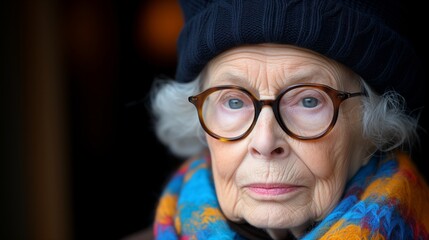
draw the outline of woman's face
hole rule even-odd
[[[362,138],[360,97],[353,97],[341,103],[338,119],[332,131],[320,139],[303,141],[291,138],[282,129],[276,120],[271,107],[263,107],[253,130],[247,137],[238,141],[223,142],[206,135],[211,154],[213,175],[218,199],[225,216],[235,222],[247,222],[257,227],[266,229],[272,237],[279,237],[289,230],[295,235],[301,235],[312,222],[322,219],[333,209],[340,199],[347,181],[367,159],[369,148],[368,143]],[[262,45],[239,47],[224,53],[209,63],[205,76],[206,82],[204,89],[220,85],[238,85],[247,89],[260,99],[274,99],[281,90],[297,83],[321,83],[338,90],[353,92],[361,92],[356,75],[343,66],[309,51],[290,46],[267,44]]]

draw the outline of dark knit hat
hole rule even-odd
[[[398,19],[400,7],[395,1],[381,0],[205,0],[180,0],[185,20],[185,24],[178,39],[178,65],[176,71],[176,80],[180,82],[188,82],[194,79],[209,61],[225,50],[244,44],[273,43],[291,44],[318,52],[347,66],[358,74],[380,94],[388,90],[395,90],[399,92],[406,98],[409,107],[421,106],[419,97],[423,80],[417,76],[417,58],[414,50],[406,38],[402,36],[398,30]]]

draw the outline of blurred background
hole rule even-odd
[[[176,0],[155,0],[151,1],[133,0],[124,1],[106,0],[20,0],[16,1],[0,1],[1,30],[0,131],[1,141],[0,170],[2,195],[0,204],[0,213],[2,217],[0,239],[20,240],[120,239],[148,227],[152,222],[156,201],[167,178],[181,161],[173,157],[155,138],[147,110],[147,93],[154,77],[161,76],[173,77],[176,63],[175,42],[183,21]],[[424,25],[424,8],[416,4],[403,6],[407,18],[403,30],[414,43],[427,66],[428,37],[421,33],[425,29],[410,30]],[[423,138],[421,150],[414,153],[419,160],[417,164],[427,178],[429,171],[423,151],[427,146],[427,133],[421,132]],[[425,109],[421,119],[422,125],[426,127],[427,113]]]

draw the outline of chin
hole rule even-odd
[[[247,209],[243,215],[245,220],[250,224],[258,228],[269,229],[286,229],[295,228],[304,224],[309,221],[309,217],[304,213],[300,213],[296,211],[290,211],[290,209],[283,206],[259,206],[252,209]],[[273,205],[279,205],[278,203]]]

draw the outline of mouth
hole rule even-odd
[[[303,186],[284,184],[279,184],[275,183],[271,184],[265,184],[267,183],[261,184],[257,183],[255,184],[251,184],[246,186],[245,188],[249,190],[251,192],[258,195],[269,196],[275,196],[282,195],[294,192],[301,188]]]

